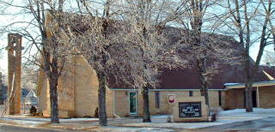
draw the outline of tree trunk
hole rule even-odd
[[[246,112],[253,112],[252,96],[252,85],[253,79],[251,74],[250,59],[249,53],[249,49],[248,48],[250,47],[246,47],[245,56],[246,57],[245,60],[245,66],[246,78],[245,87],[246,85],[245,92],[245,104]]]
[[[247,14],[246,1],[243,2],[245,2],[244,4],[245,12],[244,10],[245,19],[246,25],[247,23],[246,30],[247,33],[246,38],[246,43],[244,43],[244,34],[242,26],[241,16],[240,11],[239,0],[235,0],[236,19],[237,27],[239,32],[238,34],[240,41],[240,45],[244,47],[245,47],[244,52],[244,65],[246,77],[245,87],[246,85],[245,92],[245,107],[247,112],[251,112],[253,111],[252,96],[252,77],[250,71],[250,58],[249,54],[250,40],[250,35],[249,20]]]
[[[58,107],[58,95],[57,91],[58,81],[57,76],[51,76],[49,81],[50,85],[50,95],[51,111],[51,122],[54,123],[59,123],[59,119],[58,114],[59,116]]]
[[[208,89],[207,85],[204,85],[204,92],[205,104],[209,106],[209,100]]]
[[[205,63],[206,59],[204,58],[200,59],[197,59],[197,64],[199,73],[200,83],[200,88],[201,96],[204,96],[205,100],[205,104],[209,106],[209,101],[208,88],[207,81],[205,75],[203,75],[206,71],[206,67]]]
[[[44,47],[43,47],[44,65],[45,66],[44,71],[46,74],[49,80],[50,90],[50,96],[51,114],[51,123],[59,123],[59,119],[58,102],[58,95],[57,91],[58,85],[58,80],[59,76],[58,67],[57,59],[56,58],[50,59],[50,56],[48,52],[47,53]]]
[[[245,99],[246,103],[245,108],[246,106],[246,112],[253,112],[253,108],[252,97],[252,83],[248,83],[247,85],[246,83],[245,94]]]
[[[144,88],[143,86],[142,96],[143,94],[143,122],[151,122],[150,114],[149,103],[149,94],[148,96],[149,92],[149,86],[145,86]]]
[[[206,63],[205,65],[206,57],[206,49],[203,49],[204,48],[205,48],[201,42],[201,32],[203,23],[202,18],[203,20],[203,6],[204,6],[202,1],[195,0],[191,0],[192,16],[193,14],[192,19],[193,19],[190,24],[193,30],[192,33],[194,37],[194,40],[192,40],[193,45],[196,51],[194,52],[198,52],[199,49],[199,53],[197,53],[197,67],[199,74],[200,84],[200,88],[201,96],[204,96],[205,100],[205,104],[209,106],[208,89],[207,80],[205,75],[204,75],[206,72]],[[201,50],[202,49],[202,52]]]
[[[251,73],[250,62],[249,52],[250,34],[249,23],[249,19],[247,15],[248,14],[247,11],[246,1],[244,1],[246,23],[248,23],[247,26],[247,39],[249,43],[247,43],[246,48],[246,72],[247,76],[246,89],[246,111],[249,112],[253,112],[252,92],[252,82],[254,82],[255,73],[256,75],[263,55],[264,49],[266,45],[266,31],[268,23],[270,20],[269,15],[268,15],[271,11],[272,7],[271,6],[272,2],[270,1],[269,0],[268,7],[265,18],[264,25],[263,24],[261,35],[259,52],[258,53],[254,67],[252,72]],[[273,34],[274,36],[274,33]]]
[[[246,85],[245,92],[245,104],[246,112],[253,112],[252,96],[252,87],[253,77],[251,71],[250,57],[249,54],[249,46],[247,46],[245,50],[246,50],[245,53],[245,66],[246,78],[245,87]],[[254,71],[252,72],[256,72],[258,71]]]
[[[250,54],[249,56],[250,42],[250,21],[248,16],[247,5],[246,0],[244,0],[244,11],[246,26],[246,37],[245,54],[245,60],[246,76],[246,87],[245,91],[246,105],[246,112],[251,112],[253,111],[252,94],[252,90],[253,74],[251,73]],[[257,71],[252,71],[255,72]]]
[[[245,104],[246,112],[253,112],[252,96],[252,85],[253,79],[251,75],[250,60],[248,52],[248,50],[246,50],[246,54],[245,58],[246,56],[245,65],[246,78],[245,87],[246,85],[245,92]]]
[[[250,61],[249,50],[249,46],[247,46],[245,50],[245,66],[246,78],[245,87],[246,85],[245,92],[245,104],[246,112],[253,112],[252,96],[252,84],[253,80],[251,72],[251,66]]]
[[[100,73],[98,74],[99,78],[99,82],[98,97],[98,108],[99,124],[101,126],[107,126],[107,122],[106,107],[106,100],[105,102],[106,98],[106,77],[104,73]]]

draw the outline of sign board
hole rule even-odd
[[[202,117],[201,102],[179,102],[178,106],[179,108],[179,118],[191,118]]]
[[[168,103],[173,104],[174,103],[176,99],[176,95],[174,94],[169,94],[168,97]]]

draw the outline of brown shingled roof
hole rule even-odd
[[[193,64],[193,66],[183,69],[173,69],[171,70],[167,69],[161,70],[161,73],[159,77],[160,81],[159,86],[158,84],[157,89],[199,89],[200,87],[199,74]],[[221,62],[218,66],[219,71],[212,78],[209,82],[209,89],[224,89],[224,84],[227,83],[243,83],[245,80],[245,74],[244,69],[242,65],[236,63],[231,65]],[[171,44],[175,43],[180,40],[181,37],[184,37],[180,29],[170,27],[166,27],[164,32],[166,33],[166,36],[168,40],[166,43]],[[232,43],[232,46],[235,51],[232,55],[232,57],[236,57],[240,56],[240,52],[241,52],[240,46],[238,46],[238,42],[236,41],[231,37],[220,35],[211,34],[211,36],[209,35],[210,37],[214,37],[220,42],[226,41],[227,42]],[[110,88],[114,88],[127,89],[132,88],[119,81],[117,81],[113,82],[115,81],[111,79],[110,78],[109,83]],[[268,78],[264,75],[262,71],[258,71],[260,72],[256,74],[256,78],[255,81],[261,81],[268,80]],[[204,38],[205,39],[207,39],[207,33],[204,34],[206,34]],[[189,53],[182,53],[180,54],[186,55]],[[209,43],[210,43],[211,39],[208,39]],[[229,47],[223,47],[226,49]],[[251,60],[251,63],[253,63],[253,60]]]
[[[198,72],[196,71],[194,67],[182,69],[174,69],[170,70],[166,69],[162,71],[159,77],[160,83],[157,88],[162,89],[199,89],[200,85],[199,76]],[[209,82],[209,89],[224,89],[224,83],[243,83],[245,80],[245,74],[242,66],[237,64],[236,65],[232,65],[221,64],[219,67],[219,71]],[[183,32],[190,32],[188,31],[183,31],[182,29],[170,27],[163,28],[167,38],[167,44],[171,45],[181,40],[181,38],[185,36]],[[213,37],[219,39],[219,42],[223,42],[232,43],[232,47],[234,47],[234,50],[238,52],[234,56],[240,56],[240,47],[236,41],[232,37],[220,35],[203,33],[204,35],[204,39],[206,39],[207,43],[211,43],[209,38],[207,41],[207,37]],[[74,32],[82,32],[90,28],[84,24],[88,21],[82,22],[81,19],[75,19],[74,24],[75,25],[71,25]],[[126,89],[131,88],[121,81],[113,79],[108,79],[108,83],[110,88],[117,88]],[[255,81],[260,81],[269,80],[260,69],[256,77]],[[275,78],[275,67],[271,68],[265,67],[261,67],[268,73]],[[186,53],[182,53],[180,54],[186,55]],[[229,47],[223,47],[226,49]]]

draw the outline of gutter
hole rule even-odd
[[[252,83],[252,87],[258,87],[271,86],[275,86],[275,80],[271,80],[267,81],[261,81]],[[225,88],[228,89],[241,88],[245,88],[245,83],[236,83],[238,84],[228,85],[225,84]]]

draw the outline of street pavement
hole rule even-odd
[[[72,130],[56,129],[57,130],[53,129],[37,128],[33,128],[20,126],[6,125],[0,125],[0,132],[77,132]]]
[[[252,132],[257,131],[267,131],[274,132],[275,130],[275,117],[271,117],[267,118],[256,120],[247,121],[235,123],[228,124],[216,126],[211,127],[202,129],[195,130],[198,131],[214,132],[227,131],[233,132],[246,131]]]
[[[214,126],[206,128],[198,129],[191,129],[193,130],[187,129],[179,129],[167,128],[171,131],[182,132],[229,132],[249,132],[268,131],[272,132],[275,131],[275,117],[269,117],[271,118],[266,118],[257,120],[247,121],[234,123],[222,125]],[[77,132],[75,131],[80,132],[79,130],[75,130],[61,129],[52,129],[25,127],[9,125],[0,125],[0,132]],[[151,129],[146,129],[146,127],[136,127],[135,132],[146,132],[147,130],[151,131],[153,130]],[[118,129],[114,129],[111,128],[103,130],[107,132],[115,130],[116,132],[120,132],[120,128]],[[159,129],[156,128],[152,131],[156,131],[161,132],[163,128]],[[121,127],[121,130],[126,128],[128,127]]]

